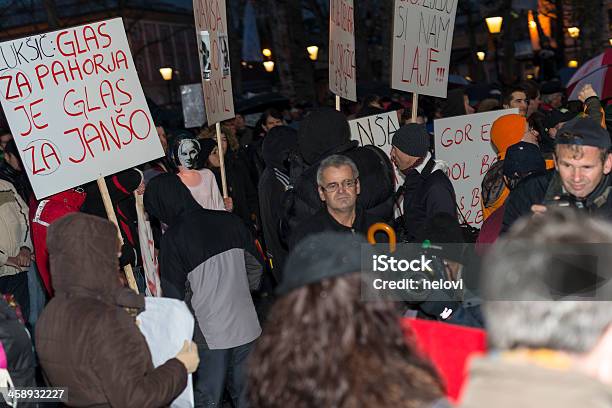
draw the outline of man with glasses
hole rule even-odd
[[[430,138],[424,126],[412,122],[402,127],[394,134],[392,142],[391,159],[406,178],[402,187],[403,207],[402,223],[404,240],[413,241],[427,221],[438,213],[447,213],[456,217],[456,202],[454,189],[446,174],[447,164],[442,161],[434,160],[429,150],[430,144]]]
[[[612,170],[612,157],[610,153],[611,142],[609,133],[591,118],[579,117],[566,123],[556,137],[554,156],[556,170],[520,183],[510,195],[506,203],[502,231],[506,232],[519,217],[533,213],[543,213],[550,207],[573,207],[604,218],[612,219],[612,178],[610,174]]]
[[[295,231],[291,236],[289,242],[290,249],[294,248],[301,240],[310,235],[321,232],[328,231],[346,232],[354,234],[366,234],[369,227],[375,223],[382,221],[378,218],[367,213],[357,205],[357,197],[360,193],[359,172],[356,165],[350,158],[340,155],[332,155],[323,160],[318,167],[317,180],[319,197],[326,206],[298,225]]]

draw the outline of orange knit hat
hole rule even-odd
[[[511,146],[521,141],[525,132],[526,126],[526,118],[517,114],[509,114],[498,118],[493,124],[491,130],[491,141],[497,150],[499,159],[503,160],[506,154],[506,150]]]

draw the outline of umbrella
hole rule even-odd
[[[591,84],[601,100],[612,98],[612,48],[594,58],[586,62],[573,76],[568,83],[567,88],[567,92],[569,96],[569,100],[577,100],[581,88],[586,84]]]

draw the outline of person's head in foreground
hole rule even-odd
[[[555,166],[560,177],[564,188],[568,193],[580,199],[586,198],[597,189],[607,187],[607,177],[612,170],[612,157],[609,152],[611,145],[610,137],[607,131],[590,118],[576,118],[566,123],[558,134],[555,140]]]
[[[398,316],[393,304],[381,301],[362,301],[360,272],[361,266],[361,241],[349,234],[323,233],[311,236],[302,241],[291,254],[285,266],[286,276],[278,288],[279,298],[271,310],[266,326],[251,355],[248,378],[249,399],[253,408],[368,407],[415,407],[426,406],[443,396],[442,386],[431,366],[417,355],[412,345],[407,343],[398,323]]]
[[[498,407],[539,406],[572,407],[609,407],[612,397],[612,293],[607,275],[611,264],[612,224],[584,216],[569,209],[548,210],[544,215],[524,219],[516,223],[509,234],[495,244],[484,265],[483,284],[485,318],[488,326],[488,338],[494,357],[475,361],[471,370],[470,384],[464,399],[465,407],[494,406]]]

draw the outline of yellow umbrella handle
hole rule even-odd
[[[389,238],[390,250],[392,253],[395,252],[397,239],[396,234],[393,228],[387,224],[380,222],[381,223],[376,223],[371,226],[368,230],[367,237],[369,243],[373,245],[377,243],[375,239],[375,233],[381,231],[387,234],[388,238]]]

